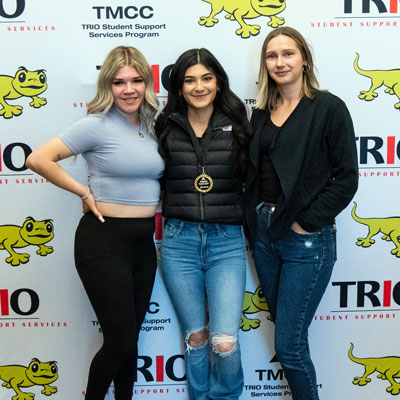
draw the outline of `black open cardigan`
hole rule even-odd
[[[329,92],[316,91],[313,99],[303,97],[299,104],[282,126],[270,148],[271,157],[282,187],[282,193],[272,216],[269,231],[269,237],[271,241],[279,240],[287,234],[293,222],[297,221],[304,230],[311,232],[335,222],[335,218],[349,203],[357,190],[358,182],[358,168],[354,129],[350,115],[343,101]],[[250,145],[250,165],[247,177],[246,190],[244,197],[246,225],[249,241],[254,240],[256,228],[256,215],[255,208],[259,202],[259,182],[260,138],[269,113],[267,110],[255,109],[251,119],[254,137]]]

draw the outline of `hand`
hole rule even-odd
[[[291,227],[291,229],[295,232],[299,234],[309,234],[310,232],[304,230],[297,222],[298,221],[294,221],[294,222]]]
[[[99,211],[96,206],[96,202],[92,193],[91,194],[90,190],[86,198],[82,200],[82,212],[85,214],[91,211],[102,223],[106,221],[104,219],[103,217]]]

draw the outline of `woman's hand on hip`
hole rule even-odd
[[[101,222],[105,222],[105,221],[102,215],[99,211],[96,206],[96,202],[92,193],[90,191],[85,199],[82,199],[82,212],[85,214],[91,211]]]
[[[297,222],[298,221],[294,221],[291,227],[291,229],[295,232],[299,234],[309,234],[310,232],[304,230]]]

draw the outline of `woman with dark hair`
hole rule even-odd
[[[215,57],[207,49],[190,49],[180,56],[171,71],[169,83],[168,101],[156,124],[156,132],[159,138],[159,150],[166,162],[163,201],[163,214],[165,221],[161,254],[161,272],[181,326],[185,343],[185,362],[190,400],[220,399],[229,400],[238,399],[243,389],[243,376],[238,335],[245,285],[246,256],[242,224],[242,189],[248,144],[250,136],[245,107],[230,89],[227,75]]]
[[[265,40],[262,48],[258,83],[259,87],[256,105],[251,122],[254,134],[250,149],[250,163],[246,187],[245,202],[246,216],[249,238],[253,243],[253,254],[256,268],[272,318],[275,323],[275,350],[291,389],[293,400],[318,400],[316,376],[308,345],[308,328],[328,284],[336,258],[336,235],[335,218],[348,204],[356,192],[358,180],[357,155],[352,121],[344,102],[329,92],[320,90],[314,71],[313,61],[308,45],[300,33],[288,26],[272,30]]]
[[[103,400],[113,380],[116,400],[131,400],[137,365],[137,340],[149,303],[155,275],[157,260],[153,238],[155,223],[154,217],[160,194],[159,178],[163,171],[164,163],[157,150],[157,143],[154,133],[154,118],[158,108],[158,102],[153,85],[151,68],[141,52],[132,47],[118,46],[107,55],[98,76],[96,96],[88,105],[88,115],[39,147],[27,158],[27,166],[56,185],[80,197],[82,201],[85,214],[81,219],[75,235],[75,263],[79,275],[102,328],[104,343],[93,359],[90,368],[85,400]],[[77,154],[84,156],[88,166],[89,181],[86,186],[72,177],[57,162]]]

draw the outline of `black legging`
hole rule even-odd
[[[105,222],[101,223],[93,214],[89,213],[82,217],[75,235],[75,261],[77,270],[102,328],[104,343],[91,362],[85,400],[103,400],[112,381],[114,382],[116,400],[131,400],[137,365],[137,342],[139,331],[147,310],[154,281],[157,260],[153,236],[155,226],[154,218],[115,218],[105,217]]]

